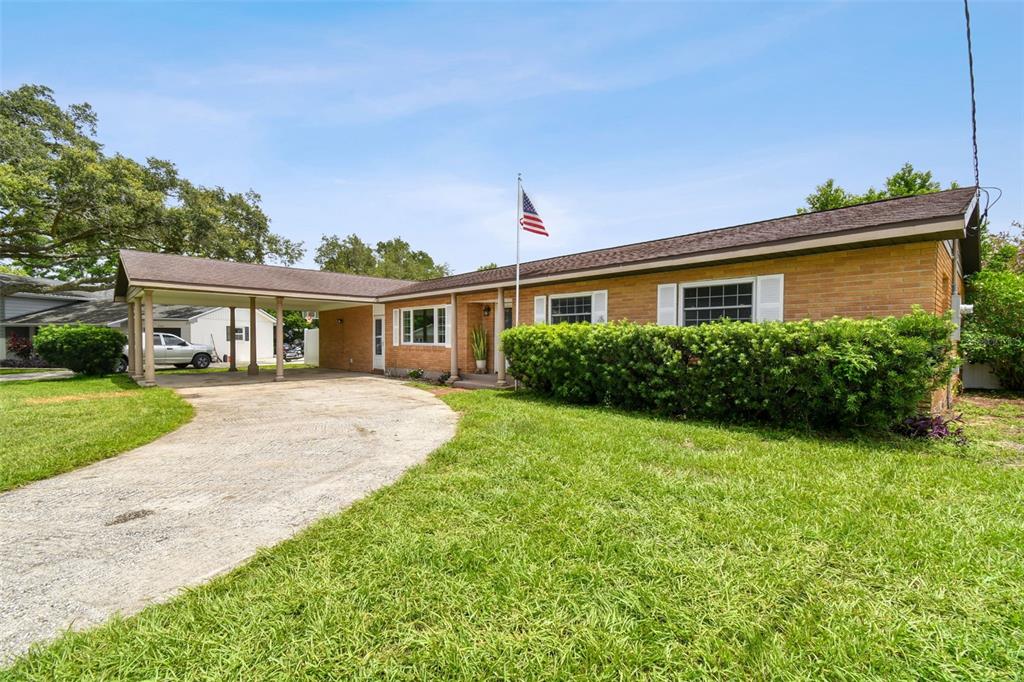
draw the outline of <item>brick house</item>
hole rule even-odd
[[[964,277],[979,269],[978,208],[974,187],[815,212],[522,263],[518,323],[603,322],[619,320],[661,324],[695,324],[724,317],[748,321],[822,319],[837,315],[856,318],[907,314],[914,305],[940,315],[953,308],[956,318]],[[224,262],[125,250],[121,253],[116,300],[127,301],[139,334],[146,316],[142,304],[175,303],[319,310],[319,363],[324,367],[367,372],[404,372],[417,367],[433,373],[465,374],[476,370],[468,335],[474,327],[484,327],[488,338],[487,371],[504,380],[504,362],[494,338],[515,322],[514,265],[417,282],[279,267]],[[138,350],[135,368],[144,366]]]

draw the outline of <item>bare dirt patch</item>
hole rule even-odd
[[[99,392],[35,398],[27,398],[24,402],[29,405],[54,404],[87,400],[93,400],[126,397],[125,396],[132,395],[133,391],[106,391],[104,392]]]
[[[1008,397],[1004,396],[996,397],[989,397],[976,394],[966,394],[961,397],[961,400],[973,404],[989,408],[1004,406],[1008,404],[1024,409],[1024,398]]]

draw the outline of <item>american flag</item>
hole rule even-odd
[[[541,219],[530,199],[524,191],[522,194],[522,217],[520,221],[523,230],[536,234],[545,236],[549,236],[542,219]]]

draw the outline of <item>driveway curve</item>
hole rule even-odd
[[[194,420],[176,431],[128,453],[0,495],[0,661],[12,658],[36,641],[52,639],[68,628],[78,629],[103,622],[115,613],[130,614],[239,565],[261,548],[284,540],[319,518],[344,508],[375,489],[390,483],[454,435],[458,416],[432,394],[382,378],[316,373],[305,379],[274,383],[233,383],[207,375],[192,380],[181,374],[168,381],[197,408]]]

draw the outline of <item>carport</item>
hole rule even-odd
[[[113,300],[127,303],[128,310],[128,340],[129,374],[149,387],[156,384],[153,343],[143,343],[143,337],[153,339],[153,308],[154,304],[193,305],[228,308],[230,313],[229,328],[235,330],[235,309],[240,307],[249,309],[250,319],[255,319],[257,308],[276,310],[275,347],[275,381],[284,379],[283,314],[286,309],[320,312],[374,304],[377,298],[409,284],[405,281],[286,267],[231,262],[167,254],[122,250],[119,254],[119,265]],[[256,344],[251,342],[247,374],[253,376],[259,375]],[[235,349],[235,334],[229,334],[230,371],[238,371]],[[367,337],[364,342],[369,345],[372,339]]]

